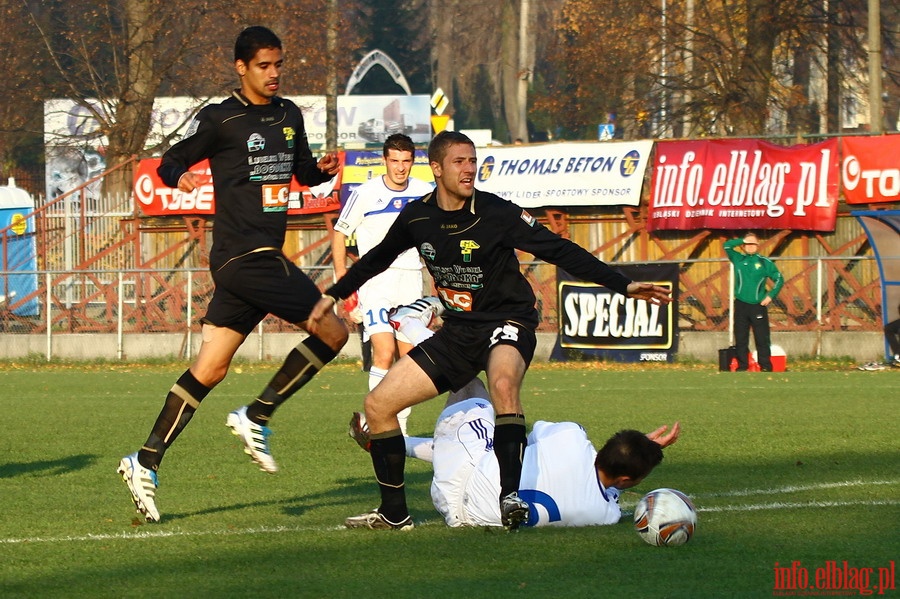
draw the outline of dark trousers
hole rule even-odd
[[[771,371],[770,331],[767,307],[757,304],[746,303],[735,299],[734,306],[734,324],[735,344],[737,353],[738,371],[748,370],[749,335],[752,328],[757,352],[757,361],[762,371]]]
[[[891,349],[892,356],[896,356],[900,355],[900,319],[897,319],[885,325],[883,330],[886,338]]]

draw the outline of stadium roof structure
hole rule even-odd
[[[900,209],[883,210],[852,211],[851,215],[857,218],[867,235],[876,258],[882,282],[882,313],[883,325],[900,317]],[[891,357],[890,349],[885,339],[885,357]]]

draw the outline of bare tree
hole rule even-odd
[[[76,0],[61,2],[33,2],[28,5],[28,26],[37,32],[54,73],[51,83],[45,91],[70,98],[95,119],[99,134],[106,138],[105,154],[107,167],[112,168],[127,162],[133,156],[142,153],[149,128],[154,100],[163,84],[185,73],[187,64],[195,65],[220,54],[221,31],[210,31],[209,23],[222,22],[221,16],[230,14],[218,0],[173,3],[165,0],[108,0],[104,2]],[[118,169],[104,180],[104,194],[126,194],[131,186],[131,168]],[[198,69],[190,69],[192,76],[197,77]],[[202,34],[201,24],[206,28],[208,35]],[[202,76],[207,76],[209,71],[201,70]]]
[[[865,89],[866,53],[865,0],[849,0],[823,3],[817,0],[636,0],[627,14],[610,0],[566,0],[545,62],[538,61],[537,75],[546,84],[534,103],[537,111],[558,115],[557,121],[573,136],[582,137],[591,134],[590,118],[601,118],[604,111],[615,108],[631,136],[761,135],[791,131],[817,133],[813,128],[827,119],[827,131],[840,132],[838,111],[847,105],[853,90]],[[898,10],[895,3],[882,11],[882,35],[885,41],[886,88],[898,80],[898,60],[891,50],[897,47]],[[827,79],[818,91],[817,79]]]

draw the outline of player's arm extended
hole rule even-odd
[[[664,448],[675,443],[680,435],[680,422],[676,421],[667,434],[668,425],[663,425],[652,432],[646,435],[649,439],[655,442]]]

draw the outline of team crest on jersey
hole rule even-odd
[[[247,148],[249,152],[254,152],[262,150],[265,148],[265,138],[258,133],[254,133],[247,139]]]
[[[294,144],[295,130],[291,127],[284,127],[283,132],[285,139],[288,148],[293,148]]]
[[[461,240],[460,243],[461,253],[464,262],[471,262],[472,258],[472,254],[474,250],[481,248],[475,241],[471,240]]]
[[[404,200],[400,198],[395,198],[392,203],[394,208],[398,210],[402,208],[404,205]]]
[[[521,218],[526,224],[530,226],[534,226],[535,222],[535,221],[534,217],[529,214],[526,210],[523,210],[521,214]]]
[[[426,242],[427,243],[423,243],[419,250],[421,255],[430,261],[434,261],[436,256],[436,252],[434,248],[431,244]]]

